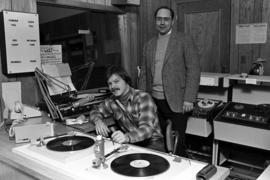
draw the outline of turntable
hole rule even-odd
[[[73,135],[75,136],[66,136],[58,138],[55,139],[50,141],[46,144],[46,148],[53,151],[67,152],[68,151],[76,151],[85,149],[90,147],[94,144],[94,140],[91,138],[84,136],[77,136]]]
[[[49,148],[56,146],[56,150],[49,150],[46,146],[38,147],[39,146],[29,144],[13,148],[12,151],[24,158],[24,161],[32,161],[38,165],[46,167],[49,171],[53,171],[56,174],[60,174],[67,179],[85,180],[94,179],[109,179],[107,178],[122,180],[134,177],[141,178],[153,178],[157,180],[167,178],[174,180],[183,179],[188,180],[192,180],[196,178],[196,173],[202,169],[205,165],[205,163],[182,158],[181,161],[174,161],[175,157],[170,155],[132,145],[128,145],[128,150],[115,153],[107,158],[106,161],[108,168],[98,168],[100,169],[93,168],[91,163],[94,158],[93,147],[90,142],[86,147],[81,147],[81,141],[88,141],[93,138],[90,136],[79,133],[75,136],[84,137],[79,139],[64,136],[57,139],[46,142],[46,143]],[[120,144],[114,143],[108,140],[105,140],[105,155],[120,147]],[[67,151],[58,151],[64,146],[68,146]],[[78,148],[77,150],[73,150],[73,148]]]
[[[92,137],[86,136],[81,133],[77,133],[79,134],[72,135],[70,136],[68,135],[44,141],[45,145],[33,144],[29,144],[25,146],[26,153],[38,159],[40,158],[44,159],[45,158],[54,162],[67,163],[71,162],[78,159],[85,157],[92,153],[91,148],[94,143],[94,141]]]

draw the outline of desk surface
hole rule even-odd
[[[21,170],[25,173],[39,179],[75,179],[70,176],[60,171],[50,167],[42,165],[38,162],[29,159],[14,153],[12,151],[13,148],[18,147],[23,145],[25,144],[17,144],[16,145],[14,141],[9,140],[8,134],[2,129],[1,128],[0,135],[0,162],[3,162],[8,165]],[[218,167],[218,171],[211,179],[211,180],[215,180],[224,179],[229,175],[229,169],[221,167]],[[74,129],[70,127],[61,125],[62,124],[56,124],[55,127],[57,134],[65,133],[70,131],[74,131]]]
[[[257,179],[258,180],[269,180],[270,178],[270,164],[264,171]]]
[[[95,129],[94,125],[92,123],[88,122],[89,123],[80,124],[76,124],[72,125],[72,127],[86,133],[94,131]],[[115,121],[111,118],[106,118],[108,119],[104,119],[105,123],[109,126],[111,126],[115,124]]]

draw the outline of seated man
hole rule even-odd
[[[113,141],[120,143],[130,143],[148,148],[157,150],[161,151],[165,151],[164,142],[159,123],[157,113],[157,109],[155,104],[151,97],[148,93],[135,89],[131,87],[131,80],[126,71],[120,67],[112,66],[107,69],[106,75],[107,83],[112,94],[111,96],[102,103],[95,109],[90,112],[90,119],[95,125],[96,133],[107,137],[111,131],[103,121],[104,117],[112,116],[115,120],[120,129],[112,133],[111,137]]]

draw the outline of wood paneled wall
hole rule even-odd
[[[231,31],[230,60],[230,72],[235,73],[248,72],[252,64],[256,59],[260,57],[265,59],[268,61],[264,64],[265,66],[265,75],[270,75],[270,44],[269,39],[270,33],[269,29],[270,17],[270,0],[231,0]],[[268,23],[267,42],[266,44],[245,44],[239,45],[235,44],[235,28],[236,24],[256,23],[260,23],[264,22]]]
[[[156,34],[155,24],[154,17],[154,13],[157,8],[161,6],[171,6],[171,0],[141,0],[141,4],[139,8],[139,31],[138,29],[139,37],[139,42],[138,40],[139,46],[139,58],[138,62],[140,63],[141,62],[140,59],[142,55],[143,45],[152,37]]]
[[[155,26],[154,15],[154,11],[160,6],[171,6],[171,0],[140,0],[140,7],[134,6],[128,6],[123,8],[127,14],[119,16],[120,30],[122,34],[122,45],[121,43],[122,49],[122,57],[123,67],[129,72],[132,77],[134,88],[137,84],[136,78],[137,80],[137,66],[140,65],[142,54],[143,46],[149,39],[155,35],[156,31]]]
[[[264,68],[265,75],[270,75],[270,32],[269,28],[270,20],[270,0],[231,0],[231,18],[230,59],[228,62],[230,62],[230,73],[235,73],[248,72],[252,64],[256,59],[260,57],[265,59],[268,61],[264,64],[265,70]],[[155,29],[154,25],[153,16],[154,10],[158,7],[162,5],[166,5],[170,6],[174,0],[142,0],[139,9],[139,50],[139,58],[138,63],[140,60],[143,44],[155,34]],[[245,44],[239,45],[235,44],[235,34],[236,24],[247,23],[260,23],[264,22],[268,23],[267,40],[267,44]]]
[[[137,61],[138,59],[138,45],[137,41],[138,37],[137,28],[137,14],[133,13],[126,13],[128,14],[118,16],[121,45],[121,51],[125,53],[121,53],[121,58],[122,60],[121,64],[124,69],[130,74],[132,81],[133,85],[137,86],[136,85],[136,81],[137,73],[136,67],[138,63]]]
[[[266,59],[267,61],[267,63],[265,63],[265,74],[270,76],[270,28],[270,1],[268,0],[264,0],[262,4],[261,12],[262,14],[262,22],[266,22],[268,23],[267,38],[267,43],[261,47],[260,51],[261,55],[261,57]]]
[[[30,74],[22,76],[16,75],[11,76],[7,76],[2,73],[2,61],[1,59],[0,72],[0,81],[2,82],[15,81],[21,81],[22,87],[22,101],[27,104],[31,105],[35,105],[38,101],[39,94],[36,82],[34,78],[34,74]],[[37,12],[37,9],[36,0],[1,0],[0,3],[0,10],[8,10],[24,12],[35,13]],[[3,112],[4,104],[1,97],[1,113]],[[0,95],[2,95],[2,88],[0,88]],[[2,113],[1,116],[2,118]]]

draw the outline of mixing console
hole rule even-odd
[[[239,124],[243,125],[252,126],[269,129],[270,128],[269,123],[270,125],[270,105],[266,104],[262,104],[258,105],[248,104],[233,102],[229,102],[217,117],[216,120]]]

